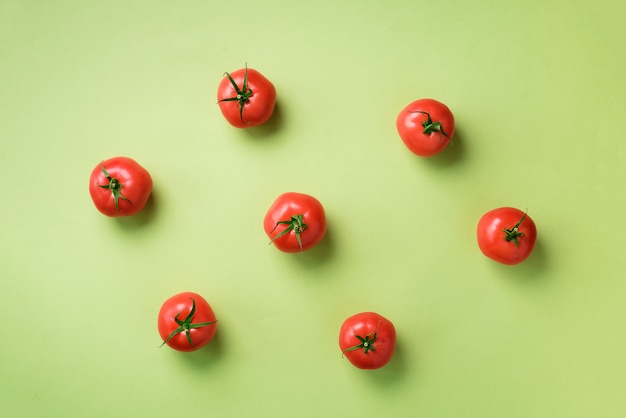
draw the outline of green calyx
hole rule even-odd
[[[113,194],[115,206],[116,210],[119,211],[119,199],[125,200],[132,204],[132,202],[126,197],[121,194],[121,191],[123,186],[117,178],[112,178],[106,170],[102,164],[101,169],[103,173],[108,181],[108,184],[104,185],[99,185],[100,188],[107,189]]]
[[[517,248],[520,244],[520,238],[522,239],[524,238],[524,234],[518,231],[521,224],[527,215],[525,212],[524,214],[514,227],[509,229],[505,228],[502,230],[505,234],[505,240],[508,242],[513,242]]]
[[[301,250],[303,246],[302,247],[301,233],[306,230],[307,226],[303,221],[303,214],[297,215],[292,215],[289,220],[281,221],[277,222],[272,232],[280,225],[286,225],[288,226],[274,237],[272,239],[270,243],[282,236],[287,234],[293,230]]]
[[[192,303],[192,308],[187,316],[184,320],[181,320],[177,317],[183,312],[179,312],[174,318],[179,327],[172,332],[163,342],[160,347],[161,347],[169,341],[176,335],[182,332],[184,332],[188,341],[190,345],[194,345],[193,344],[189,330],[204,327],[210,325],[215,324],[216,321],[212,322],[194,323],[191,322],[195,313],[196,309],[195,300],[191,297]]]
[[[355,336],[360,342],[360,344],[348,348],[343,351],[343,353],[352,351],[361,350],[361,348],[366,355],[370,351],[375,351],[375,347],[374,345],[377,336],[376,331],[367,334],[363,337],[355,334]]]
[[[425,134],[430,134],[436,132],[438,132],[445,136],[446,138],[451,139],[450,137],[444,130],[441,122],[437,121],[433,121],[429,113],[424,111],[414,111],[410,113],[419,113],[423,114],[427,116],[427,120],[421,123],[424,129],[423,132]]]
[[[231,76],[228,72],[225,73],[237,94],[233,97],[227,98],[220,100],[220,102],[229,101],[237,101],[239,109],[240,118],[243,123],[243,109],[245,104],[249,102],[249,99],[253,94],[252,90],[248,88],[247,83],[247,64],[245,70],[242,88],[239,87]]]

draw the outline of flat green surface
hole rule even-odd
[[[624,253],[626,154],[624,123],[626,88],[626,3],[615,1],[312,1],[17,1],[0,0],[0,173],[2,180],[0,255],[0,412],[7,417],[148,417],[187,416],[240,417],[626,417],[625,257]],[[133,157],[151,172],[156,186],[147,210],[133,219],[108,219],[95,210],[86,188],[90,171],[100,160],[119,155]],[[317,248],[302,254],[285,254],[268,245],[261,221],[273,199],[285,190],[313,194],[326,206],[329,234]],[[215,102],[215,91],[224,71],[235,71],[246,63],[272,79],[278,91],[278,111],[266,127],[239,131],[226,123]],[[201,293],[212,305],[220,321],[216,339],[199,353],[183,354],[160,346],[155,317],[164,299],[185,289]],[[478,252],[474,227],[483,213],[500,205],[528,209],[540,233],[535,251],[525,263],[512,267],[496,264]],[[346,316],[371,309],[394,321],[399,345],[394,359],[381,371],[360,371],[341,358],[336,336]],[[458,132],[453,144],[437,157],[422,159],[408,152],[395,131],[395,116],[407,103],[426,96],[445,102],[455,114]]]

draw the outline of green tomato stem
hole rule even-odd
[[[121,189],[122,191],[123,186],[117,178],[112,178],[106,170],[102,164],[101,169],[103,173],[108,181],[108,184],[104,185],[99,185],[100,188],[106,189],[110,190],[113,195],[116,210],[119,211],[119,199],[127,200],[132,206],[132,202],[126,197],[121,194]]]
[[[425,111],[413,111],[409,113],[419,113],[423,114],[427,116],[427,120],[421,123],[424,129],[423,132],[425,134],[430,134],[434,132],[439,132],[445,136],[446,138],[451,139],[449,135],[444,131],[442,123],[439,121],[433,122],[429,113]]]
[[[193,344],[189,330],[203,327],[214,324],[218,321],[209,322],[195,323],[195,324],[191,322],[195,314],[196,308],[195,300],[191,297],[192,303],[192,308],[187,316],[184,320],[181,320],[177,317],[183,312],[179,312],[174,319],[177,323],[180,326],[172,332],[163,342],[160,347],[161,347],[172,339],[176,335],[182,332],[184,332],[188,341],[190,345],[194,345]]]
[[[376,330],[372,332],[364,336],[366,337],[361,337],[355,333],[355,337],[360,341],[360,344],[355,345],[348,348],[343,351],[344,355],[347,352],[363,349],[363,351],[366,355],[370,351],[375,351],[375,347],[374,344],[376,340],[377,336]]]
[[[272,232],[280,225],[287,225],[287,227],[271,239],[270,243],[282,236],[292,231],[293,231],[299,244],[301,252],[303,247],[301,237],[301,233],[307,229],[307,225],[303,221],[303,213],[298,215],[292,215],[289,220],[280,221],[276,223],[276,224],[272,230]]]
[[[243,109],[245,104],[249,102],[249,99],[253,94],[252,90],[248,88],[247,83],[247,74],[248,70],[246,63],[245,69],[243,83],[241,90],[232,77],[228,72],[225,72],[225,76],[227,76],[230,82],[235,90],[237,94],[232,97],[223,99],[218,102],[229,101],[237,101],[238,103],[239,112],[241,121],[243,122]]]
[[[510,243],[512,240],[518,249],[520,244],[519,239],[524,239],[524,233],[517,231],[528,214],[525,212],[524,214],[514,227],[509,229],[505,228],[502,230],[505,234],[505,240]]]

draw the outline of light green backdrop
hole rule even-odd
[[[11,417],[140,417],[193,416],[236,417],[624,417],[626,377],[624,214],[626,79],[626,3],[615,1],[292,1],[16,1],[0,0],[0,175],[2,179],[0,258],[0,409]],[[156,186],[147,211],[131,219],[108,219],[94,209],[87,190],[89,172],[100,160],[119,155],[134,157],[151,172]],[[302,254],[285,254],[268,245],[261,221],[272,200],[285,190],[313,194],[326,206],[329,234],[317,248]],[[245,131],[229,127],[215,103],[215,91],[223,73],[243,67],[246,62],[273,80],[279,94],[277,113],[266,127]],[[202,293],[212,305],[220,321],[216,338],[206,349],[186,355],[160,346],[155,320],[161,303],[172,294],[188,290]],[[528,210],[539,228],[536,251],[525,263],[512,267],[498,265],[481,255],[475,241],[475,226],[482,213],[505,204]],[[338,329],[347,315],[371,309],[393,320],[398,332],[398,351],[390,364],[379,371],[359,371],[342,358],[337,342]],[[438,157],[423,160],[407,151],[395,131],[395,116],[408,102],[427,96],[447,103],[457,118],[455,142]]]

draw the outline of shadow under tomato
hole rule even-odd
[[[500,271],[503,276],[510,277],[525,283],[537,283],[543,281],[547,276],[549,268],[548,257],[544,245],[538,238],[532,252],[526,260],[518,264],[509,266],[494,262],[496,268]]]
[[[156,200],[154,188],[151,194],[143,209],[135,215],[129,216],[125,216],[116,218],[117,224],[126,229],[138,229],[143,227],[151,223],[155,217],[156,213],[156,206],[155,202]]]
[[[290,254],[296,262],[305,267],[312,269],[318,268],[322,265],[327,263],[331,260],[335,253],[334,248],[333,236],[331,231],[327,231],[327,232],[323,239],[315,246],[303,252]]]
[[[180,361],[185,363],[195,370],[203,370],[211,366],[220,362],[223,354],[223,349],[222,336],[220,333],[220,329],[219,327],[213,339],[205,346],[193,352],[180,352],[174,353],[182,360]]]
[[[453,138],[446,148],[445,148],[439,153],[433,156],[423,158],[430,164],[435,167],[446,167],[452,164],[459,164],[466,156],[465,144],[463,140],[463,133],[457,128],[453,137]]]
[[[270,137],[276,133],[282,128],[284,124],[284,120],[281,107],[279,101],[277,100],[274,110],[271,116],[264,124],[257,126],[249,128],[245,128],[244,130],[247,135],[252,138],[263,138]]]
[[[386,365],[381,368],[373,370],[364,370],[367,374],[368,379],[373,384],[378,385],[380,390],[394,390],[394,386],[407,376],[408,370],[406,362],[406,347],[404,346],[400,337],[398,337],[396,341],[396,348],[393,357]],[[415,353],[411,353],[411,357],[413,358]]]

